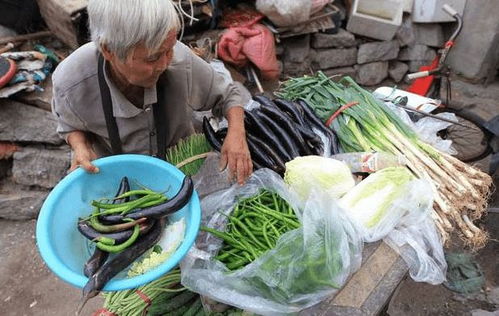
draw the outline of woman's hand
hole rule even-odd
[[[78,131],[73,132],[69,133],[66,139],[68,144],[70,145],[73,150],[73,157],[71,163],[70,172],[81,166],[85,171],[92,173],[96,173],[100,170],[90,162],[98,157],[97,156],[93,149],[84,132]]]
[[[227,119],[229,124],[227,134],[221,149],[220,170],[224,169],[228,166],[231,179],[236,179],[238,183],[242,185],[251,174],[253,170],[253,166],[246,139],[246,136],[244,126],[244,110],[240,107],[233,107],[228,110],[227,115]]]

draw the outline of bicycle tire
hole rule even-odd
[[[451,139],[453,148],[458,152],[454,156],[458,159],[464,162],[474,162],[482,159],[489,155],[492,151],[490,144],[490,142],[492,135],[488,130],[483,127],[485,120],[475,113],[466,108],[459,109],[447,106],[436,112],[438,113],[449,112],[455,114],[459,123],[469,126],[468,128],[457,125],[452,125],[445,129],[438,132],[438,135],[444,139]]]

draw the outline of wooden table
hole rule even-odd
[[[331,297],[316,305],[300,312],[300,315],[373,315],[378,315],[386,305],[397,287],[407,274],[408,269],[403,259],[386,244],[382,242],[364,244],[362,264],[360,268],[349,280],[341,290]]]

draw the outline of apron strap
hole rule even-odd
[[[157,150],[158,148],[157,157],[166,161],[166,146],[167,148],[166,139],[166,133],[167,135],[166,126],[166,113],[165,109],[164,100],[166,100],[165,92],[163,88],[165,86],[161,82],[161,77],[156,85],[157,97],[157,103],[152,104],[153,110],[154,120],[157,136],[156,134],[157,142]]]
[[[113,156],[122,153],[122,146],[117,125],[116,120],[113,114],[113,109],[111,96],[109,88],[105,80],[104,73],[104,59],[102,55],[103,54],[99,54],[98,67],[98,79],[101,97],[102,105],[111,146]]]

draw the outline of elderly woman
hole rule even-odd
[[[180,139],[193,133],[192,112],[212,109],[214,115],[225,115],[228,121],[228,131],[221,150],[221,169],[228,167],[231,175],[241,184],[252,173],[252,165],[245,136],[244,115],[240,93],[231,82],[213,70],[211,66],[192,53],[189,48],[175,40],[181,24],[171,0],[90,0],[88,4],[89,25],[92,41],[78,48],[59,65],[53,75],[53,94],[52,109],[58,120],[58,131],[66,140],[73,150],[72,170],[80,166],[89,172],[99,172],[91,161],[101,156],[123,153],[138,153],[164,157],[166,147],[173,145]]]

